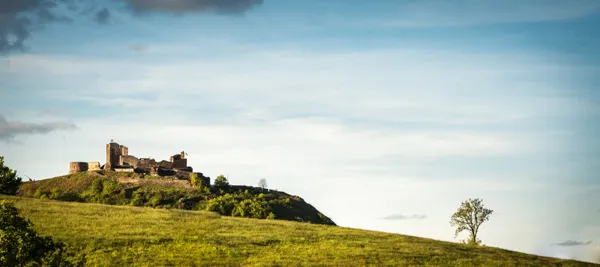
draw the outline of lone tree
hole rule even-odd
[[[267,183],[266,179],[263,178],[259,180],[258,185],[260,187],[264,190],[267,186]]]
[[[0,155],[0,193],[5,194],[14,195],[23,181],[20,177],[17,177],[17,172],[4,165],[4,157]]]
[[[457,227],[455,234],[455,238],[460,233],[466,229],[470,234],[469,239],[465,242],[468,244],[477,245],[481,244],[481,240],[477,240],[477,235],[480,227],[482,223],[488,220],[490,216],[493,212],[493,210],[484,208],[483,204],[481,199],[472,199],[470,198],[466,201],[462,202],[460,207],[458,209],[452,216],[450,222],[451,226]]]

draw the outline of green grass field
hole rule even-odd
[[[409,266],[416,265],[439,266],[592,266],[592,264],[536,256],[488,247],[476,247],[409,236],[331,226],[284,221],[251,219],[222,216],[209,212],[79,203],[5,196],[0,198],[14,201],[22,216],[30,219],[41,234],[48,235],[66,243],[72,251],[87,254],[87,265],[94,266]]]

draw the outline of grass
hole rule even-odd
[[[150,208],[67,202],[40,199],[0,196],[0,198],[14,201],[21,214],[32,221],[39,232],[64,242],[75,252],[87,254],[87,263],[91,266],[411,266],[416,265],[439,266],[596,266],[587,263],[543,257],[488,247],[476,247],[409,236],[331,226],[284,221],[251,219],[222,216],[208,212]]]

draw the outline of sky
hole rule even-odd
[[[37,180],[67,174],[70,161],[105,161],[104,146],[112,139],[127,146],[131,155],[163,159],[184,150],[192,167],[208,176],[227,175],[232,184],[255,185],[264,177],[269,187],[302,197],[341,226],[404,234],[458,242],[449,223],[450,216],[467,198],[479,198],[494,212],[478,234],[485,245],[541,255],[600,262],[600,80],[600,0],[417,1],[315,0],[180,0],[170,1],[110,0],[8,0],[0,3],[0,154],[20,176]]]

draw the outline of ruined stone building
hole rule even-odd
[[[128,147],[119,144],[111,141],[106,147],[106,163],[102,166],[97,162],[70,162],[70,174],[82,172],[103,170],[107,172],[113,171],[118,172],[123,172],[136,173],[155,176],[166,176],[175,177],[181,179],[190,179],[193,172],[193,168],[187,165],[187,160],[185,152],[171,156],[169,161],[164,160],[158,161],[151,158],[138,158],[129,154]],[[210,184],[210,178],[205,176],[201,173],[194,173],[203,179],[205,184]]]

